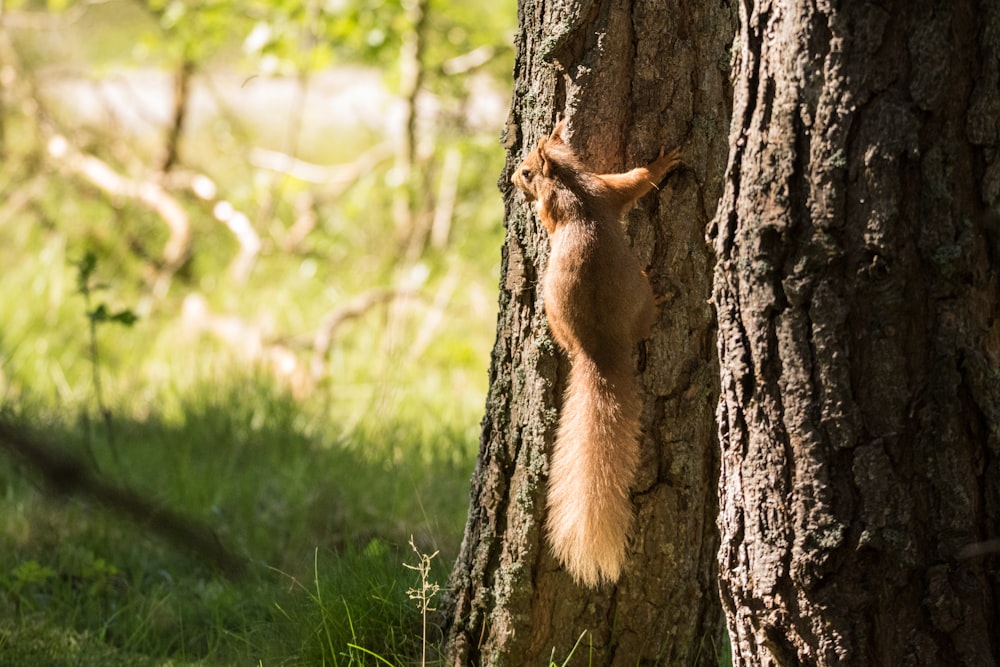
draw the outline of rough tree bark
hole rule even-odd
[[[710,306],[711,260],[702,235],[721,194],[729,104],[729,51],[736,15],[727,2],[587,0],[572,2],[521,1],[513,104],[505,136],[507,163],[500,182],[506,205],[507,238],[503,250],[500,311],[488,399],[463,546],[451,580],[446,616],[446,647],[449,664],[544,665],[553,656],[561,664],[582,634],[573,664],[715,664],[721,620],[714,570],[717,461],[713,412],[717,397],[717,373],[713,357],[714,323]],[[641,473],[633,491],[640,525],[622,581],[595,592],[576,586],[551,556],[543,534],[547,465],[568,365],[558,354],[540,306],[540,277],[548,253],[545,231],[509,182],[511,170],[553,126],[558,113],[568,116],[568,140],[594,170],[617,171],[651,161],[662,147],[683,146],[686,167],[671,177],[662,193],[647,196],[627,219],[627,232],[663,303],[652,337],[646,344],[640,379],[644,400]]]
[[[720,490],[721,588],[737,665],[994,665],[1000,660],[1000,540],[1000,272],[996,271],[1000,242],[1000,3],[960,0],[833,3],[745,0],[741,5],[730,157],[723,200],[709,234],[718,255],[714,281],[722,381],[718,420],[722,453]]]

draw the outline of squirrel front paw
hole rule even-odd
[[[667,153],[665,147],[661,147],[659,155],[655,161],[649,165],[648,169],[655,178],[655,183],[658,185],[667,174],[679,166],[682,161],[682,153],[679,147]]]

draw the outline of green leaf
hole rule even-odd
[[[43,583],[56,576],[56,572],[51,568],[44,566],[33,560],[29,560],[22,563],[15,568],[12,573],[14,580],[21,584],[30,584]]]
[[[89,319],[94,322],[104,322],[109,320],[110,316],[107,306],[103,303],[101,303],[93,310],[87,313]]]
[[[139,318],[134,312],[128,309],[126,309],[113,314],[110,318],[111,321],[121,324],[127,327],[132,327]]]

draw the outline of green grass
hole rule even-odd
[[[132,200],[111,200],[46,159],[37,114],[7,91],[0,179],[0,418],[26,425],[46,442],[94,467],[102,479],[201,523],[250,566],[242,577],[227,577],[186,547],[89,499],[48,487],[36,470],[0,450],[0,667],[158,665],[396,665],[438,661],[436,628],[427,626],[409,591],[422,585],[410,539],[426,554],[440,551],[428,576],[443,585],[461,542],[494,333],[502,207],[494,185],[504,158],[494,136],[440,135],[434,139],[438,153],[457,147],[463,160],[449,246],[404,262],[393,224],[387,162],[365,175],[347,192],[333,199],[315,187],[318,226],[294,253],[280,249],[294,216],[293,199],[310,185],[287,180],[271,216],[257,216],[273,188],[246,162],[247,149],[264,141],[264,130],[225,114],[189,131],[181,147],[184,166],[210,174],[226,200],[248,215],[264,244],[252,272],[244,283],[227,273],[239,246],[206,206],[183,193],[177,195],[191,219],[192,256],[160,294],[154,294],[152,276],[167,236],[162,220]],[[185,306],[200,297],[215,316],[232,317],[261,332],[265,343],[284,345],[307,370],[312,336],[326,316],[366,290],[411,286],[412,296],[374,307],[337,329],[322,376],[306,386],[288,382],[262,358],[254,359],[185,319]],[[27,34],[15,38],[27,79],[36,67],[78,64],[80,51],[108,68],[133,37],[126,29],[102,41],[79,29],[57,50]],[[161,136],[119,136],[119,128],[66,127],[61,130],[82,148],[135,176],[134,164],[156,164]],[[96,258],[91,309],[103,302],[112,313],[127,309],[140,315],[134,325],[98,324],[98,368],[111,427],[101,416],[95,393],[86,304],[78,289],[76,264],[89,252]],[[379,140],[377,131],[360,131],[350,137],[303,137],[309,158],[327,164],[349,163],[357,143]],[[5,207],[39,177],[44,186],[19,207]],[[51,109],[55,122],[73,123],[70,109]],[[422,197],[439,186],[434,170]],[[278,136],[288,129],[275,118]]]
[[[405,591],[419,584],[408,542],[411,535],[424,552],[440,551],[433,577],[443,585],[461,540],[487,377],[488,354],[495,322],[495,266],[500,230],[497,220],[460,231],[448,254],[427,255],[419,265],[427,277],[414,298],[376,307],[338,330],[323,377],[305,393],[296,393],[263,363],[249,361],[210,334],[190,332],[183,321],[184,298],[197,291],[217,314],[234,315],[271,331],[275,341],[306,340],[325,314],[370,287],[396,285],[405,269],[390,262],[392,250],[371,232],[347,242],[318,231],[315,250],[304,255],[266,252],[245,285],[226,278],[227,247],[214,231],[196,238],[195,259],[161,300],[150,298],[144,262],[129,251],[128,238],[143,231],[145,212],[128,209],[124,221],[101,200],[55,178],[39,203],[0,226],[0,259],[5,267],[0,293],[0,399],[4,412],[84,461],[93,458],[103,477],[210,526],[221,542],[251,562],[247,576],[230,581],[184,549],[84,498],[50,493],[31,469],[0,455],[0,665],[313,665],[412,664],[423,651],[420,613]],[[94,278],[107,286],[93,296],[113,310],[133,308],[141,317],[131,328],[108,323],[98,327],[99,369],[111,418],[110,433],[98,412],[93,389],[84,300],[77,292],[75,262],[90,250],[99,258]],[[15,167],[8,163],[0,183],[13,192]],[[305,365],[311,352],[291,345]]]
[[[40,647],[74,654],[51,646],[76,646],[90,659],[114,653],[123,665],[142,658],[229,664],[370,664],[358,646],[393,660],[419,655],[420,616],[405,592],[419,580],[404,564],[415,558],[405,545],[412,533],[423,550],[440,550],[453,559],[465,512],[472,447],[466,433],[384,422],[349,433],[325,433],[319,420],[281,390],[268,390],[261,378],[251,378],[225,389],[207,388],[183,406],[183,420],[116,420],[121,463],[117,467],[102,440],[95,447],[99,466],[112,479],[211,527],[221,541],[251,563],[249,573],[237,580],[226,579],[179,545],[164,541],[83,498],[54,496],[38,487],[30,471],[4,466],[0,478],[4,518],[0,535],[0,616],[8,620],[0,629],[0,664],[47,664]],[[33,413],[19,416],[46,425],[48,437],[85,457],[85,429]],[[44,637],[59,635],[65,640],[54,645]]]
[[[239,580],[227,580],[180,545],[169,543],[84,498],[53,495],[29,468],[0,460],[0,665],[247,665],[345,665],[413,662],[421,653],[420,614],[405,592],[420,579],[403,565],[415,558],[406,545],[412,535],[423,551],[441,551],[434,575],[443,584],[461,538],[485,385],[492,316],[468,307],[468,289],[447,304],[449,322],[418,356],[405,344],[423,325],[424,305],[394,314],[393,331],[387,328],[388,311],[376,312],[344,327],[327,362],[332,372],[306,396],[296,396],[264,368],[243,363],[211,337],[189,337],[178,323],[180,294],[163,302],[132,327],[99,326],[102,376],[111,409],[114,446],[95,408],[82,297],[76,295],[72,245],[83,247],[97,225],[79,230],[8,226],[0,231],[28,253],[9,250],[0,313],[7,323],[0,342],[0,391],[6,416],[30,424],[51,442],[85,460],[92,456],[104,477],[210,526],[221,542],[251,562],[249,573]],[[282,323],[315,321],[322,285],[285,278]],[[109,288],[97,294],[114,308],[127,307],[144,297],[141,283],[108,268],[107,256],[97,268]],[[245,314],[262,286],[219,288],[216,299]],[[281,257],[267,258],[260,270],[282,274]]]
[[[0,665],[332,665],[413,663],[422,651],[420,613],[405,591],[419,584],[419,576],[404,566],[415,559],[407,544],[411,535],[424,552],[442,551],[432,576],[443,585],[460,543],[477,440],[494,319],[492,308],[482,306],[492,280],[492,258],[429,259],[430,276],[415,302],[377,308],[342,328],[327,360],[329,374],[305,395],[296,395],[264,366],[247,362],[209,335],[190,335],[181,324],[183,298],[218,269],[206,249],[200,278],[177,279],[169,296],[145,311],[141,264],[114,244],[104,247],[94,239],[112,238],[98,202],[74,202],[87,224],[38,225],[36,212],[0,229],[0,258],[6,265],[0,296],[0,396],[5,416],[29,424],[62,449],[95,464],[105,478],[205,524],[251,566],[243,579],[226,579],[182,546],[165,541],[85,498],[53,494],[30,469],[3,455],[0,471]],[[322,280],[298,269],[303,259],[277,255],[262,258],[250,285],[230,285],[217,276],[211,299],[220,312],[273,321],[275,331],[306,331],[358,286],[331,295],[329,284],[354,280],[350,266],[331,267],[317,257]],[[109,287],[94,295],[114,309],[137,307],[143,317],[132,327],[99,326],[100,371],[112,417],[110,434],[96,411],[83,300],[76,292],[74,263],[87,247],[102,252],[96,274]],[[462,285],[444,305],[442,322],[418,352],[410,344],[427,325],[430,305],[448,270],[460,272]],[[391,284],[396,275],[389,269],[376,276],[380,284]],[[60,207],[57,187],[45,206]],[[353,251],[361,257],[377,250],[360,246]]]

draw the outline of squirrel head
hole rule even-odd
[[[546,230],[551,234],[563,223],[579,218],[579,212],[575,212],[582,204],[581,199],[586,196],[589,175],[574,152],[561,136],[565,125],[565,118],[556,125],[549,137],[540,140],[537,146],[517,168],[512,176],[512,181],[524,194],[525,199],[533,205]]]
[[[554,171],[551,153],[553,149],[563,148],[568,149],[561,136],[566,120],[562,119],[555,127],[549,137],[540,139],[537,146],[514,171],[512,178],[512,183],[522,191],[527,201],[534,202],[542,200],[552,185],[551,181]]]

